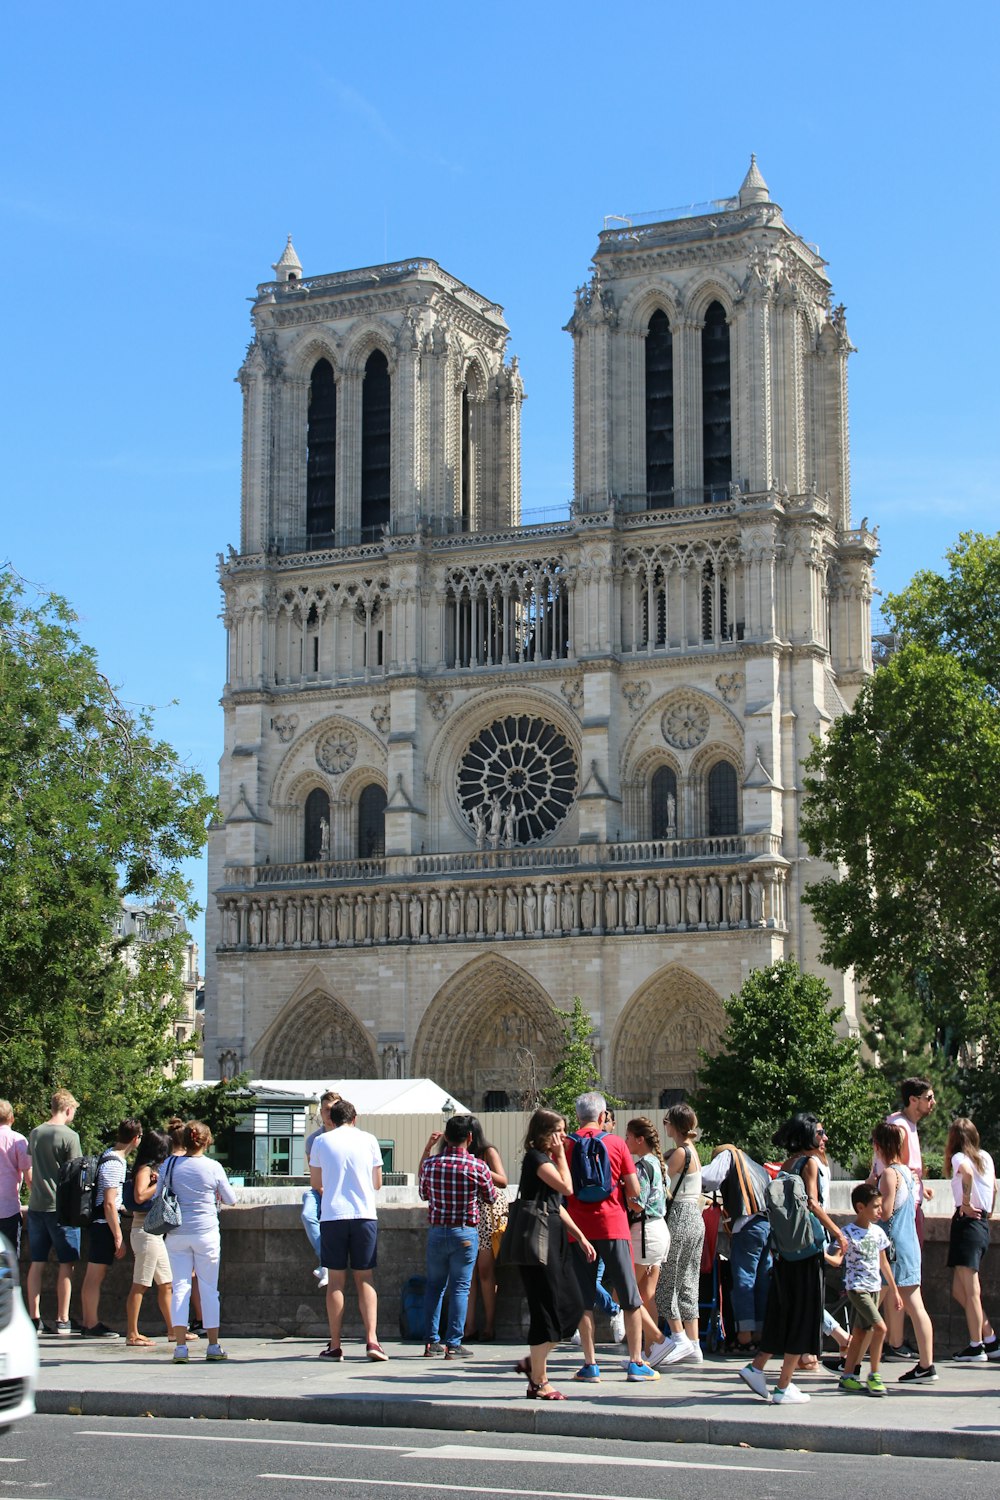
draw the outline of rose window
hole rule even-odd
[[[315,752],[316,761],[320,768],[331,774],[338,775],[349,769],[356,758],[358,742],[356,736],[347,728],[334,728],[326,732],[318,742]]]
[[[662,720],[662,730],[664,738],[670,745],[680,749],[693,749],[703,742],[710,728],[710,717],[705,705],[692,699],[674,704],[665,711]]]
[[[474,831],[500,836],[505,844],[528,844],[545,838],[564,820],[577,794],[578,770],[575,752],[562,734],[545,720],[525,714],[496,720],[476,736],[463,755],[458,772],[457,787],[460,806]]]

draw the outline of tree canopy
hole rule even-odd
[[[618,1104],[603,1088],[594,1052],[593,1038],[594,1028],[580,996],[575,995],[570,1011],[555,1010],[563,1031],[564,1040],[560,1055],[552,1070],[550,1083],[544,1092],[544,1104],[564,1116],[571,1131],[576,1127],[575,1102],[580,1095],[594,1091],[603,1093],[612,1107]]]
[[[802,827],[810,851],[839,867],[839,873],[809,887],[805,895],[824,934],[823,959],[841,968],[852,966],[875,1000],[868,1017],[885,1036],[902,990],[912,998],[929,1028],[929,1053],[951,1069],[964,1101],[990,1098],[988,1081],[978,1075],[1000,1029],[995,1004],[1000,987],[1000,637],[1000,536],[963,535],[947,555],[948,573],[919,572],[906,589],[885,599],[884,613],[901,646],[863,687],[851,712],[838,719],[808,760]]]
[[[889,1107],[890,1089],[880,1076],[865,1075],[860,1066],[860,1041],[839,1035],[830,989],[822,979],[802,972],[794,960],[785,959],[751,972],[739,991],[724,1004],[728,1022],[715,1055],[703,1053],[695,1102],[701,1129],[713,1144],[733,1142],[760,1162],[774,1157],[773,1132],[795,1112],[813,1110],[823,1121],[829,1134],[831,1154],[847,1168],[868,1155],[871,1130]]]
[[[127,710],[74,628],[74,615],[65,600],[33,592],[8,569],[0,573],[0,994],[0,1053],[3,1057],[3,1086],[25,1125],[48,1117],[48,1096],[57,1087],[69,1087],[80,1102],[79,1129],[92,1142],[125,1114],[142,1114],[164,1090],[164,1069],[179,1062],[186,1048],[175,1037],[174,1023],[181,1013],[180,959],[184,945],[183,921],[196,913],[192,889],[181,873],[181,861],[201,851],[212,806],[203,779],[154,733],[150,714]],[[114,934],[123,897],[132,898],[150,911],[148,936],[140,943]]]

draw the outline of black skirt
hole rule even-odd
[[[555,1211],[550,1218],[548,1263],[544,1266],[525,1266],[519,1267],[530,1316],[528,1343],[533,1346],[544,1343],[557,1343],[570,1338],[578,1327],[584,1311],[584,1305],[578,1282],[569,1260],[571,1250],[563,1223]]]
[[[819,1355],[822,1347],[822,1321],[824,1305],[824,1261],[821,1253],[800,1261],[784,1261],[776,1257],[774,1261],[760,1343],[762,1350],[775,1355]]]

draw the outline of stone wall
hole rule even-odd
[[[314,1284],[311,1255],[295,1206],[277,1205],[262,1207],[240,1207],[222,1211],[222,1321],[224,1334],[281,1338],[285,1336],[326,1338],[324,1298]],[[426,1209],[422,1206],[389,1206],[380,1210],[379,1266],[375,1277],[380,1299],[379,1327],[385,1337],[397,1337],[401,1289],[411,1275],[423,1274],[426,1237]],[[926,1228],[923,1295],[934,1322],[939,1355],[943,1356],[967,1343],[964,1317],[950,1298],[951,1273],[946,1269],[949,1218],[929,1218]],[[497,1329],[500,1338],[518,1342],[524,1335],[526,1312],[516,1271],[501,1271]],[[131,1280],[131,1257],[110,1269],[101,1305],[102,1318],[112,1326],[124,1328],[124,1298]],[[985,1309],[1000,1317],[1000,1220],[991,1224],[991,1252],[984,1264],[982,1279]],[[41,1311],[46,1321],[54,1319],[54,1263],[45,1270]],[[160,1332],[153,1296],[145,1298],[141,1327],[148,1332]],[[345,1333],[350,1338],[360,1335],[354,1294],[348,1291]],[[78,1315],[79,1272],[72,1313]],[[22,1271],[27,1269],[27,1245],[22,1245]]]

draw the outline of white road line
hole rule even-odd
[[[151,1432],[121,1433],[98,1430],[79,1430],[75,1435],[102,1438],[117,1438],[128,1441],[139,1440],[242,1444],[306,1448],[362,1450],[376,1454],[396,1455],[412,1459],[476,1460],[571,1465],[590,1467],[604,1465],[616,1468],[627,1466],[658,1469],[688,1469],[732,1472],[802,1474],[814,1472],[808,1469],[780,1468],[729,1462],[692,1461],[597,1454],[582,1456],[556,1450],[527,1450],[451,1444],[415,1448],[407,1445],[369,1444],[323,1440],[295,1440],[274,1438],[216,1436]]]
[[[625,1496],[618,1492],[612,1494],[563,1490],[555,1491],[514,1489],[506,1486],[475,1487],[463,1484],[444,1484],[427,1481],[363,1480],[355,1476],[346,1477],[332,1476],[309,1476],[285,1473],[262,1473],[256,1476],[263,1479],[328,1484],[334,1483],[378,1489],[387,1487],[489,1495],[508,1495],[527,1500],[649,1500],[648,1496]]]
[[[590,1467],[604,1465],[617,1468],[624,1466],[671,1469],[720,1470],[728,1472],[803,1474],[814,1472],[808,1469],[778,1468],[726,1462],[706,1462],[607,1455],[576,1456],[572,1453],[555,1450],[525,1450],[453,1444],[414,1448],[406,1445],[372,1444],[323,1440],[294,1440],[274,1438],[215,1436],[150,1432],[138,1433],[120,1433],[97,1430],[79,1430],[76,1435],[132,1441],[138,1439],[165,1441],[243,1444],[311,1448],[360,1450],[417,1459],[425,1458],[558,1464]]]

